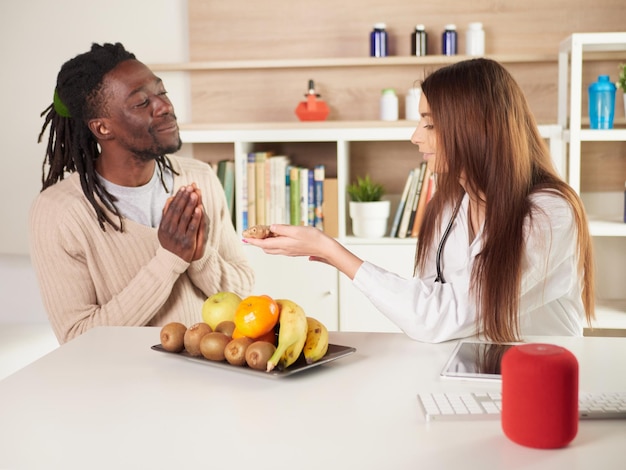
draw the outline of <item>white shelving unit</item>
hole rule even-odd
[[[579,194],[581,187],[581,143],[596,141],[613,142],[626,141],[626,129],[595,130],[583,127],[583,115],[587,115],[587,111],[582,109],[582,97],[584,86],[582,82],[583,70],[583,64],[586,54],[621,51],[626,51],[626,33],[575,33],[560,43],[558,62],[558,124],[563,128],[563,142],[570,145],[567,159],[569,166],[567,177],[568,182]],[[615,236],[626,237],[626,226],[617,213],[616,220],[597,220],[594,214],[590,214],[590,229],[593,236]]]
[[[563,149],[570,150],[565,154],[568,164],[567,181],[579,194],[581,190],[581,162],[584,157],[581,150],[582,142],[619,142],[626,141],[626,129],[618,128],[607,130],[590,129],[587,125],[587,110],[582,108],[583,98],[587,84],[583,84],[583,68],[585,62],[610,53],[618,53],[626,60],[626,32],[613,33],[575,33],[560,43],[558,62],[558,123],[563,129]],[[626,261],[626,224],[622,219],[621,196],[607,204],[597,203],[595,194],[582,194],[589,215],[591,235],[595,237],[606,237],[602,243],[596,238],[598,285],[602,287],[606,282],[614,285],[613,291],[619,290],[620,298],[600,299],[596,305],[599,318],[606,317],[610,327],[626,325],[626,306],[624,272]]]
[[[345,188],[349,181],[349,142],[366,141],[409,141],[415,126],[401,121],[389,123],[376,121],[350,122],[330,122],[325,121],[305,123],[263,123],[211,126],[211,129],[187,126],[181,130],[181,137],[185,143],[233,143],[236,173],[236,181],[241,181],[241,173],[242,161],[257,143],[286,142],[332,142],[336,143],[337,172],[338,188]],[[346,240],[346,197],[338,197],[339,239]],[[236,191],[236,206],[241,208],[242,194],[239,187]],[[241,214],[238,210],[236,221],[237,230],[241,230],[242,224]]]
[[[182,126],[181,137],[185,143],[233,144],[237,181],[241,181],[242,163],[258,143],[294,143],[333,142],[336,148],[338,190],[338,239],[358,255],[382,267],[407,277],[412,275],[416,242],[415,238],[401,239],[394,238],[366,239],[351,236],[348,232],[346,195],[344,189],[350,181],[350,142],[378,142],[409,141],[417,123],[402,121],[392,122],[374,121],[345,122],[263,123]],[[299,302],[310,315],[320,318],[331,330],[352,331],[376,331],[393,332],[399,330],[376,310],[363,295],[354,288],[348,279],[338,274],[336,270],[319,263],[311,263],[302,258],[270,257],[254,247],[245,247],[257,277],[256,292],[265,293],[279,298],[287,297]],[[562,129],[557,125],[542,125],[539,132],[547,139],[556,164],[563,175],[565,169],[561,137]],[[240,186],[236,185],[236,206],[241,207],[242,195]],[[236,221],[237,230],[241,232],[242,216],[238,210]]]
[[[236,181],[241,181],[241,173],[242,161],[257,143],[288,142],[332,142],[336,143],[337,175],[339,194],[338,206],[339,222],[339,239],[343,242],[358,244],[384,244],[393,243],[414,245],[414,240],[386,238],[379,240],[365,240],[352,237],[347,233],[346,221],[347,208],[345,195],[342,191],[349,183],[350,154],[349,147],[350,142],[374,142],[409,141],[416,124],[408,121],[397,121],[393,122],[377,121],[342,122],[323,121],[303,123],[258,123],[215,125],[208,126],[198,125],[190,125],[182,126],[181,137],[185,143],[233,143],[236,173]],[[561,159],[563,152],[561,137],[561,127],[557,125],[540,125],[539,129],[542,136],[547,139],[556,165],[561,173],[565,173],[565,161]],[[242,194],[239,187],[236,192],[236,206],[241,208]],[[241,213],[237,212],[236,229],[241,230],[242,224]]]

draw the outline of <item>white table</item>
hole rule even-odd
[[[417,343],[400,334],[331,333],[331,343],[357,347],[357,353],[306,372],[278,379],[258,377],[220,369],[149,349],[159,341],[159,328],[96,328],[0,381],[0,468],[18,469],[121,469],[335,469],[447,469],[452,468],[621,469],[625,466],[626,421],[581,421],[577,437],[565,450],[539,450],[522,447],[505,438],[498,420],[463,422],[424,422],[415,397],[418,391],[498,390],[499,385],[439,379],[438,373],[454,346],[453,342],[436,345]],[[626,340],[619,338],[548,338],[569,349],[580,359],[580,391],[626,390]]]

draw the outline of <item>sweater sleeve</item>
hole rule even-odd
[[[125,236],[109,227],[102,232],[90,208],[85,208],[86,202],[69,198],[56,187],[54,191],[46,191],[36,199],[31,212],[31,258],[39,281],[43,302],[58,340],[63,343],[95,326],[142,326],[148,324],[157,312],[166,302],[174,284],[187,267],[188,263],[164,249],[148,247],[141,237]]]

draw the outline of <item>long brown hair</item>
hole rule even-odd
[[[448,171],[437,174],[437,190],[428,208],[418,239],[415,266],[416,273],[424,270],[429,247],[434,246],[437,229],[440,225],[443,209],[458,203],[464,191],[459,182],[461,175],[465,175],[468,192],[485,195],[486,215],[483,231],[483,247],[473,267],[471,288],[477,303],[479,331],[492,341],[503,342],[520,340],[519,311],[524,246],[524,220],[531,215],[532,203],[529,196],[538,191],[552,191],[561,196],[571,205],[578,233],[578,266],[582,284],[582,299],[588,322],[594,318],[594,272],[591,240],[585,212],[579,196],[560,178],[553,165],[547,145],[540,135],[534,117],[520,88],[508,71],[495,61],[481,58],[464,61],[436,70],[422,82],[422,91],[428,101],[437,139],[438,155],[445,163]]]

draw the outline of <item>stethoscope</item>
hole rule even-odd
[[[434,282],[446,283],[445,279],[441,270],[441,255],[446,242],[454,222],[460,209],[463,199],[463,195],[459,201],[456,205],[447,226],[439,243],[436,255],[436,264],[437,276]]]

